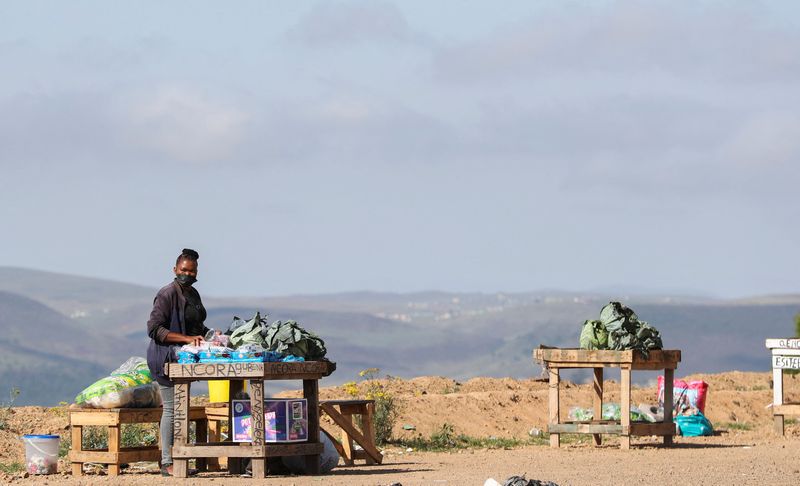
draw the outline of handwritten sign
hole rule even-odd
[[[772,348],[796,349],[800,350],[800,338],[779,338],[775,339],[766,339],[766,348]]]
[[[800,369],[800,356],[784,356],[778,355],[773,357],[773,369]]]
[[[283,379],[288,376],[298,379],[312,379],[329,375],[336,367],[335,363],[324,361],[309,361],[307,362],[269,362],[265,363],[257,362],[207,363],[179,364],[172,363],[168,365],[168,374],[170,378],[198,379],[202,380],[217,378],[242,379],[252,378]]]
[[[264,376],[264,363],[244,362],[239,363],[207,363],[185,364],[171,364],[169,369],[170,377],[193,378],[220,377],[235,378],[247,378]]]
[[[264,444],[265,440],[265,429],[263,408],[264,398],[264,387],[262,381],[251,382],[251,403],[258,404],[253,408],[258,410],[260,413],[253,413],[253,443],[259,445]]]
[[[176,385],[174,388],[174,436],[176,445],[182,445],[187,442],[188,434],[188,430],[184,429],[184,425],[189,423],[188,422],[188,385]]]

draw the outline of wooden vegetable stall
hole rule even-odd
[[[783,437],[784,434],[784,416],[800,416],[800,403],[784,403],[783,380],[783,371],[787,369],[800,370],[800,339],[785,338],[787,339],[766,339],[766,347],[771,350],[772,358],[773,380],[773,399],[772,408],[774,419],[775,432]]]
[[[167,375],[175,384],[173,467],[175,477],[187,477],[189,458],[250,458],[252,462],[252,478],[265,478],[267,456],[305,456],[306,469],[313,474],[319,473],[319,457],[324,447],[319,441],[319,379],[330,374],[336,369],[336,364],[328,361],[307,361],[303,362],[255,362],[167,364]],[[189,431],[189,406],[190,384],[195,381],[219,380],[231,380],[230,401],[243,388],[243,380],[249,380],[251,409],[253,424],[253,439],[251,443],[218,442],[190,444],[188,439]],[[264,403],[264,380],[303,380],[303,397],[307,400],[308,420],[308,441],[300,443],[277,444],[265,443]],[[233,423],[231,415],[233,408],[229,403],[229,423]],[[233,471],[231,464],[229,460],[229,470]]]
[[[551,447],[558,448],[560,444],[560,433],[592,434],[596,445],[601,445],[601,434],[619,435],[621,448],[630,449],[630,436],[663,436],[664,444],[671,444],[675,429],[673,422],[673,386],[674,371],[681,359],[681,350],[650,350],[647,357],[638,351],[590,350],[541,346],[534,350],[534,359],[547,368],[549,376],[549,420],[548,429]],[[594,373],[593,421],[560,422],[560,369],[592,368]],[[655,423],[631,423],[630,417],[631,395],[631,374],[632,370],[664,370],[664,415],[663,422]],[[620,421],[600,420],[602,413],[604,381],[604,368],[621,368]]]

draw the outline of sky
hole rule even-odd
[[[424,290],[479,292],[624,288],[700,293],[722,297],[798,292],[800,224],[800,5],[793,1],[387,1],[381,0],[192,2],[25,1],[0,2],[0,264],[112,279],[157,287],[169,281],[176,256],[184,246],[200,252],[198,287],[204,295],[285,295],[363,290],[405,292]]]

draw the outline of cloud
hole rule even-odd
[[[127,126],[127,140],[131,144],[157,151],[168,157],[184,161],[201,162],[229,158],[243,137],[249,117],[245,111],[230,105],[212,99],[190,88],[176,86],[160,87],[153,92],[136,98],[134,102],[126,105],[121,122]]]
[[[455,149],[455,134],[451,128],[434,117],[411,108],[401,103],[374,96],[342,90],[336,93],[296,100],[271,100],[257,108],[262,115],[253,120],[253,128],[242,152],[259,165],[270,164],[335,164],[342,165],[363,164],[376,166],[401,162],[434,160]]]
[[[787,166],[800,164],[800,117],[796,112],[784,111],[768,111],[759,114],[745,121],[721,149],[722,156],[739,164],[761,169],[771,166]]]
[[[782,80],[796,82],[800,76],[800,33],[770,25],[766,16],[754,7],[745,8],[725,2],[713,4],[678,3],[670,1],[621,1],[603,5],[560,3],[536,15],[496,30],[489,36],[440,50],[435,57],[434,70],[439,79],[456,83],[514,81],[564,76],[584,76],[594,73],[616,73],[628,75],[644,72],[663,73],[680,78],[689,77],[714,81]]]
[[[393,4],[381,1],[353,1],[341,3],[322,2],[316,5],[287,32],[288,39],[308,46],[326,46],[365,42],[398,42],[410,40],[413,35],[406,19],[400,10]]]

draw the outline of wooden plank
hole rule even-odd
[[[646,423],[636,422],[631,424],[629,430],[629,434],[633,436],[660,436],[672,438],[675,432],[675,427],[674,423],[659,422],[657,423]]]
[[[630,448],[630,437],[629,432],[631,423],[630,418],[631,392],[631,369],[621,368],[620,391],[620,402],[621,420],[620,420],[623,430],[622,435],[620,438],[620,447],[624,450]]]
[[[173,457],[187,458],[210,457],[248,458],[308,455],[317,455],[323,452],[325,446],[321,443],[297,443],[279,444],[269,443],[263,446],[252,446],[245,443],[231,443],[225,443],[190,445],[182,446],[173,448]]]
[[[368,405],[367,403],[361,404],[350,404],[344,403],[346,404],[339,404],[338,408],[342,414],[359,415],[365,414]]]
[[[651,364],[678,363],[681,359],[681,350],[649,350],[647,358],[640,351],[628,350],[619,351],[607,350],[589,350],[570,348],[541,348],[534,351],[534,355],[537,360],[549,363],[553,362],[568,363],[592,363],[610,365],[624,363],[636,363],[640,365]]]
[[[549,415],[549,425],[560,424],[560,411],[559,392],[560,382],[559,369],[548,369],[549,379],[549,405],[548,409]],[[550,444],[551,448],[560,448],[560,436],[556,433],[550,432]]]
[[[162,409],[160,408],[136,409],[119,409],[118,414],[118,422],[122,424],[139,423],[147,423],[160,422],[162,413]]]
[[[118,453],[112,453],[105,451],[95,450],[93,451],[71,451],[69,455],[70,460],[78,463],[93,462],[105,464],[115,463],[119,460]]]
[[[252,446],[257,447],[263,447],[265,443],[264,403],[264,384],[262,380],[258,379],[253,379],[249,381],[250,389],[250,400],[252,416]],[[252,458],[251,465],[251,472],[253,479],[261,479],[265,478],[266,472],[266,457]]]
[[[605,421],[593,422],[571,422],[559,424],[548,424],[548,432],[590,434],[629,435],[643,436],[658,435],[656,436],[674,435],[674,424],[637,422],[631,423],[630,426],[623,426],[620,422]]]
[[[220,417],[211,417],[208,421],[208,426],[207,441],[216,442],[221,440],[221,423]],[[219,458],[208,458],[205,465],[209,471],[220,471],[220,463]],[[221,408],[214,407],[218,412]]]
[[[342,455],[345,465],[351,466],[354,465],[354,452],[353,439],[346,429],[340,426],[341,430],[341,443],[344,454]],[[352,425],[352,416],[348,414],[342,416],[341,420],[345,421]],[[321,408],[323,411],[327,410],[328,406],[327,404]],[[337,422],[335,418],[333,422]]]
[[[547,368],[571,369],[574,368],[595,368],[602,365],[605,368],[619,368],[623,363],[606,363],[589,361],[585,362],[565,361],[547,361]]]
[[[71,425],[71,447],[70,456],[71,458],[73,453],[78,453],[83,451],[82,442],[82,426],[78,425]],[[71,467],[73,476],[82,476],[83,472],[81,462],[73,461]]]
[[[800,338],[774,338],[772,339],[766,339],[766,347],[771,349],[774,348],[800,349]]]
[[[229,420],[229,412],[227,404],[224,404],[224,406],[210,406],[206,407],[205,412],[206,418],[212,421],[225,421]]]
[[[666,369],[675,369],[679,366],[677,361],[666,361],[659,363],[650,363],[646,362],[640,363],[635,362],[631,364],[631,369],[635,370],[646,371],[644,370],[656,371]]]
[[[176,383],[174,387],[174,420],[173,424],[174,438],[173,452],[176,447],[184,446],[188,443],[189,429],[189,422],[188,417],[190,393],[190,383]],[[173,453],[173,471],[174,477],[185,478],[188,476],[188,460],[175,458]]]
[[[604,372],[602,367],[598,367],[593,369],[593,386],[594,390],[593,399],[593,416],[598,419],[602,418],[603,392],[604,379],[603,376]],[[593,437],[594,445],[599,447],[602,443],[602,438],[600,434],[594,434]]]
[[[560,424],[548,424],[548,432],[551,434],[569,433],[584,434],[613,434],[618,435],[623,433],[623,429],[622,425],[616,424],[602,424],[580,423],[564,423]]]
[[[92,462],[104,464],[119,464],[132,462],[149,461],[157,461],[161,458],[160,450],[155,446],[143,446],[139,447],[125,448],[118,452],[115,452],[104,449],[76,451],[70,451],[69,456],[70,460],[76,462]]]
[[[782,349],[772,349],[771,354],[774,356],[782,355],[785,356],[800,356],[800,349],[792,349],[784,348]]]
[[[307,401],[308,425],[308,443],[319,443],[320,428],[319,417],[319,387],[317,379],[303,379],[303,393],[304,397]],[[320,459],[319,454],[305,455],[306,471],[313,475],[318,475],[320,471]]]
[[[208,438],[208,422],[205,418],[201,420],[195,420],[196,428],[196,443],[203,443],[207,442]],[[205,458],[198,458],[196,462],[196,467],[198,471],[208,471],[208,463]]]
[[[629,367],[635,370],[661,370],[667,368],[674,369],[678,367],[678,362],[652,363],[609,363],[587,362],[571,362],[558,361],[554,362],[547,362],[547,368],[572,369],[597,368],[599,364],[605,368],[614,368]]]
[[[159,461],[161,458],[161,452],[157,447],[153,447],[147,450],[124,450],[119,453],[117,462],[121,464],[145,461]]]
[[[382,463],[383,456],[377,448],[375,442],[375,433],[373,424],[375,411],[375,402],[366,404],[365,411],[361,416],[363,434],[365,438],[369,443],[378,453],[377,457],[372,457],[372,454],[367,453],[364,458],[367,465],[380,464]]]
[[[375,400],[357,400],[326,400],[320,401],[320,404],[328,404],[336,406],[351,405],[366,405],[372,403],[374,404]]]
[[[553,362],[547,362],[547,367],[550,368],[573,369],[584,368],[594,368],[601,364],[605,368],[615,368],[628,367],[635,370],[661,370],[666,368],[675,369],[678,367],[678,362],[650,363],[646,362],[640,363],[610,363],[588,362],[577,362],[555,361]]]
[[[672,443],[672,437],[675,431],[675,427],[673,421],[673,394],[674,370],[669,368],[664,370],[664,400],[663,423],[671,428],[672,432],[670,435],[664,434],[663,442],[666,446]]]
[[[239,395],[243,392],[244,386],[244,380],[231,380],[229,384],[229,402],[226,406],[229,414],[228,421],[230,431],[231,429],[233,410],[230,405],[230,401],[241,395]],[[228,469],[229,473],[236,475],[244,474],[246,464],[241,458],[233,457],[229,457],[228,462]],[[231,435],[229,431],[229,442],[231,439]]]
[[[324,445],[319,442],[315,443],[300,443],[278,444],[267,444],[266,447],[268,457],[279,456],[307,456],[312,455],[317,458],[317,464],[319,464],[318,456],[324,451]]]
[[[325,361],[307,361],[300,362],[245,363],[241,362],[229,363],[199,363],[187,364],[171,363],[166,365],[168,376],[172,379],[237,379],[260,378],[266,380],[304,379],[317,379],[331,374],[336,368],[336,363]]]
[[[329,415],[337,425],[362,447],[376,462],[382,461],[382,455],[374,445],[372,440],[368,440],[361,432],[356,429],[352,422],[352,416],[339,413],[335,408],[329,405],[323,405],[325,413]],[[344,435],[343,437],[343,446],[347,452],[347,447],[344,443]]]
[[[800,356],[794,356],[778,355],[772,357],[772,365],[773,369],[800,369]]]
[[[139,423],[153,423],[160,422],[162,411],[161,407],[155,408],[127,408],[105,409],[74,409],[69,411],[70,421],[71,425],[88,425],[113,426],[122,424]],[[205,419],[205,407],[199,406],[190,407],[189,420]]]
[[[784,436],[785,434],[784,423],[784,416],[782,415],[774,415],[774,430],[776,434],[780,436]]]
[[[791,403],[793,404],[785,404],[773,406],[773,414],[777,415],[800,416],[800,404]]]
[[[108,426],[108,451],[114,453],[119,453],[121,442],[121,426]],[[119,463],[108,464],[108,476],[115,476],[119,475]]]
[[[257,446],[241,445],[233,443],[222,445],[193,445],[175,446],[173,449],[173,458],[178,458],[185,459],[203,457],[219,457],[242,458],[263,458],[267,452],[266,446]]]
[[[596,363],[612,363],[633,362],[633,351],[588,350],[572,348],[548,348],[546,349],[539,349],[537,355],[540,360],[547,362],[573,362]]]
[[[119,424],[119,415],[117,412],[101,411],[94,411],[90,413],[80,410],[82,411],[70,411],[70,423],[73,425],[87,426],[91,425],[96,426],[103,426]],[[156,421],[160,420],[160,408],[159,411],[159,417]]]

